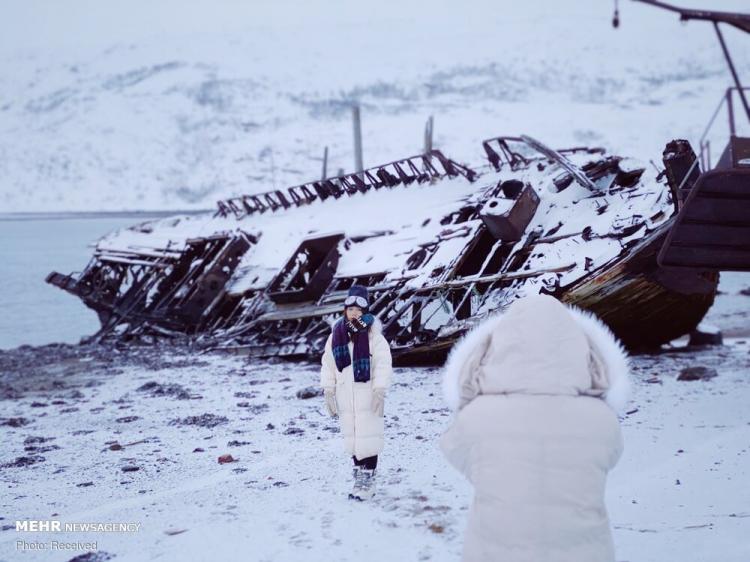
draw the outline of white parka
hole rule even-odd
[[[321,362],[320,382],[322,387],[335,387],[337,409],[344,441],[344,448],[347,454],[355,456],[358,460],[380,454],[384,447],[384,417],[376,414],[372,409],[373,388],[388,389],[392,375],[392,360],[390,346],[382,333],[382,324],[377,316],[368,331],[370,358],[370,380],[366,382],[354,382],[352,363],[339,372],[332,352],[332,333],[327,339]],[[353,344],[350,340],[348,344],[350,356],[353,360]]]
[[[593,315],[564,304],[545,294],[517,300],[503,313],[490,316],[462,338],[452,349],[444,369],[443,388],[445,399],[456,414],[439,443],[445,456],[475,487],[463,549],[463,562],[611,562],[615,560],[611,531],[604,500],[606,476],[621,456],[623,445],[617,414],[626,404],[629,389],[627,356],[610,330]]]

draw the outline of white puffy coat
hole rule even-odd
[[[322,387],[335,387],[337,408],[345,450],[350,455],[354,455],[359,460],[381,453],[384,447],[384,417],[376,414],[372,409],[373,388],[388,389],[392,375],[392,361],[389,343],[382,334],[382,324],[377,317],[368,330],[370,357],[370,380],[366,382],[354,382],[352,363],[339,372],[332,352],[332,333],[327,339],[321,362],[320,382]],[[353,342],[348,343],[350,356],[353,361]]]
[[[444,368],[443,391],[448,404],[457,411],[448,430],[440,438],[440,447],[450,463],[466,476],[475,489],[464,542],[463,561],[542,562],[614,562],[613,539],[604,500],[606,476],[621,456],[623,445],[617,414],[625,405],[629,389],[627,356],[610,330],[593,315],[565,305],[550,296],[540,295],[517,300],[503,313],[488,317],[454,346]]]

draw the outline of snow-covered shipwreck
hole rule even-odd
[[[750,34],[750,15],[680,8],[655,0],[638,1],[679,14],[681,20],[712,22],[734,80],[699,140],[698,157],[686,140],[668,142],[663,153],[663,171],[591,146],[554,150],[529,137],[498,137],[482,142],[484,160],[470,166],[457,163],[436,150],[347,175],[220,201],[216,212],[148,221],[100,238],[84,271],[68,275],[51,272],[46,281],[75,295],[98,314],[102,327],[89,341],[187,337],[205,349],[225,349],[256,357],[319,358],[333,319],[341,312],[344,295],[353,282],[370,287],[373,311],[381,318],[396,363],[440,363],[456,338],[488,314],[525,294],[544,292],[598,314],[630,349],[652,348],[694,330],[713,303],[721,270],[750,271],[750,138],[738,134],[734,105],[737,97],[750,126],[750,105],[721,31],[720,23]],[[728,117],[729,140],[713,167],[708,134],[723,106]]]
[[[46,281],[77,296],[100,316],[101,328],[90,341],[189,337],[198,345],[261,357],[318,358],[350,284],[359,283],[369,286],[373,311],[381,318],[396,364],[441,362],[455,339],[483,317],[521,295],[544,292],[597,313],[630,348],[651,348],[692,331],[713,303],[719,276],[715,263],[663,264],[664,259],[682,260],[690,249],[691,232],[665,245],[692,190],[704,179],[695,154],[686,141],[674,141],[665,148],[663,173],[635,160],[607,154],[603,149],[583,147],[554,150],[529,137],[498,137],[483,142],[484,161],[473,166],[458,164],[437,150],[355,173],[278,190],[219,201],[217,211],[152,220],[110,233],[97,242],[93,257],[82,272],[69,275],[51,272]],[[726,161],[739,174],[750,172],[733,161]],[[669,248],[678,254],[656,256]]]

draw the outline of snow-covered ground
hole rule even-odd
[[[2,480],[0,559],[64,561],[83,551],[17,551],[16,542],[97,541],[97,549],[122,561],[243,559],[257,561],[458,560],[471,489],[443,460],[436,441],[451,417],[440,395],[439,368],[396,368],[386,407],[386,448],[379,461],[379,491],[371,503],[354,503],[346,498],[350,485],[350,459],[343,455],[336,420],[326,416],[321,397],[299,398],[296,392],[318,383],[318,364],[250,363],[240,357],[145,347],[117,353],[100,348],[64,346],[0,352],[0,383],[4,438],[2,442]],[[743,562],[749,559],[750,478],[750,339],[733,338],[719,348],[636,357],[634,397],[623,422],[626,452],[609,480],[608,499],[619,561],[642,562],[669,560]],[[14,531],[16,519],[57,519],[63,522],[108,522],[141,523],[136,533],[35,533]],[[715,368],[719,375],[708,381],[676,381],[683,367]],[[237,461],[219,465],[218,457],[229,452]]]
[[[435,145],[454,158],[471,163],[482,158],[480,139],[501,135],[531,134],[551,146],[603,145],[614,152],[659,162],[665,142],[677,137],[696,142],[731,78],[712,27],[700,21],[682,25],[675,14],[631,2],[620,2],[621,27],[611,27],[613,3],[609,0],[555,1],[448,0],[356,2],[279,0],[272,2],[137,0],[93,4],[84,0],[3,2],[0,40],[0,211],[35,211],[212,208],[218,198],[298,184],[319,176],[324,146],[330,147],[329,173],[353,169],[350,105],[362,104],[365,165],[375,165],[420,152],[426,118],[435,115]],[[750,71],[746,36],[729,27],[724,33],[743,77]],[[746,10],[746,0],[683,0],[680,4],[728,10]],[[727,140],[723,115],[712,141],[714,161]]]

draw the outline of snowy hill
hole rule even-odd
[[[61,3],[39,0],[6,5],[0,33],[0,211],[30,211],[213,208],[216,199],[298,183],[319,176],[324,145],[330,149],[329,172],[352,169],[350,104],[362,104],[365,166],[389,161],[421,151],[424,122],[430,114],[436,118],[436,145],[451,157],[470,163],[481,158],[479,140],[501,134],[530,134],[553,146],[598,144],[620,153],[658,161],[665,142],[677,136],[696,140],[731,79],[711,26],[696,22],[681,26],[676,15],[631,2],[621,2],[621,29],[611,28],[612,4],[604,0],[576,2],[436,2],[403,4],[392,0],[359,6],[340,1],[313,4],[286,0],[267,5],[235,2],[132,2],[94,6],[80,0]],[[747,39],[730,28],[725,32],[742,74],[750,70]],[[727,0],[710,4],[713,9],[742,10],[746,2]],[[681,5],[703,5],[694,0]]]

